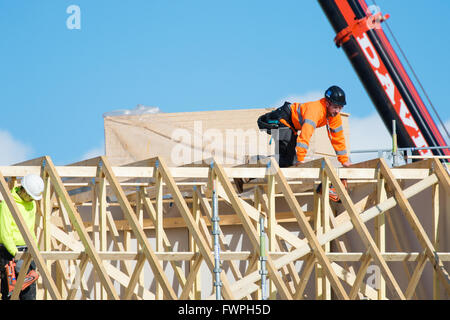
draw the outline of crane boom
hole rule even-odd
[[[387,19],[388,15],[383,16],[380,12],[373,13],[364,0],[318,0],[319,3],[336,33],[335,42],[338,47],[342,47],[364,86],[388,130],[392,132],[392,120],[396,120],[398,135],[398,146],[403,147],[421,148],[426,147],[445,147],[446,143],[437,126],[430,115],[425,105],[387,38],[381,26],[381,22]],[[417,151],[422,155],[450,155],[449,149],[422,149]]]

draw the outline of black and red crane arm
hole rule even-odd
[[[392,119],[397,121],[398,141],[399,147],[411,147],[415,148],[430,147],[439,147],[446,146],[445,141],[399,59],[387,38],[380,24],[390,17],[379,12],[373,12],[367,5],[364,0],[318,0],[322,8],[336,33],[335,42],[338,47],[342,47],[364,86],[388,130],[392,133]],[[421,155],[450,155],[450,149],[436,149],[434,150],[418,150]]]

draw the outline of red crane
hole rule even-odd
[[[446,143],[437,126],[430,115],[425,105],[382,29],[381,22],[390,17],[387,15],[383,16],[381,12],[373,13],[364,0],[318,0],[319,3],[336,33],[335,42],[338,47],[342,47],[364,86],[388,130],[392,132],[393,125],[392,121],[395,120],[397,124],[399,147],[421,148],[426,147],[438,147],[432,150],[428,149],[414,149],[416,154],[427,155],[450,155],[450,150],[445,147]]]

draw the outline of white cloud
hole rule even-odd
[[[100,156],[105,155],[105,147],[103,146],[99,147],[96,147],[89,150],[80,158],[80,162],[82,160],[85,160]]]
[[[29,146],[15,139],[10,133],[6,131],[0,130],[0,165],[10,165],[27,160],[29,160],[32,153],[32,148]]]
[[[349,120],[350,142],[349,140],[350,150],[354,151],[359,150],[371,150],[388,149],[392,148],[392,138],[390,134],[382,121],[380,116],[376,113],[372,113],[371,115],[362,118],[354,117],[350,115]],[[377,153],[352,153],[351,158],[352,162],[358,162],[379,157]]]
[[[292,103],[297,102],[303,103],[306,102],[318,100],[322,98],[323,98],[324,94],[323,92],[317,91],[312,91],[304,94],[296,94],[290,95],[276,102],[273,106],[276,107],[283,105],[284,102],[287,101]]]
[[[392,138],[390,134],[382,121],[380,116],[376,113],[374,113],[366,117],[361,118],[349,116],[350,138],[350,148],[352,151],[357,150],[392,149]],[[358,162],[378,157],[378,153],[365,153],[363,154],[355,153],[351,155],[351,160],[354,162]],[[449,146],[450,140],[442,126],[439,123],[438,127],[444,139]],[[450,131],[450,118],[444,124],[447,130]]]
[[[139,104],[133,109],[120,109],[107,112],[103,114],[103,117],[113,116],[134,115],[139,115],[150,114],[161,113],[161,110],[157,107],[151,106],[147,106],[140,104]]]

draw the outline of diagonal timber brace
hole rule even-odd
[[[248,275],[244,278],[232,284],[231,288],[235,294],[235,299],[239,299],[256,290],[259,288],[255,284],[259,279],[259,274],[257,271]],[[311,249],[307,242],[308,241],[297,239],[302,242],[295,249],[284,256],[273,261],[276,268],[280,268],[285,265],[291,262],[299,259],[311,252]],[[394,197],[391,197],[381,203],[373,206],[360,214],[361,221],[365,223],[396,206],[397,203]],[[354,227],[351,221],[347,220],[340,223],[340,224],[329,231],[317,237],[321,246],[328,242],[334,240],[352,230]],[[409,198],[415,195],[438,182],[438,177],[434,174],[433,174],[402,191],[405,197]]]
[[[60,300],[61,296],[57,289],[56,285],[53,280],[44,260],[41,255],[36,244],[35,244],[32,236],[11,194],[7,183],[3,175],[0,172],[0,191],[12,215],[15,222],[18,227],[33,258],[36,264],[38,269],[42,273],[43,280],[53,299]]]
[[[374,260],[379,266],[384,277],[390,284],[392,289],[402,300],[406,299],[394,276],[382,256],[367,228],[360,217],[354,206],[353,202],[338,176],[335,170],[331,165],[328,159],[323,159],[324,166],[328,176],[335,187],[337,192],[340,197],[343,204],[350,216],[352,222],[367,249]]]

